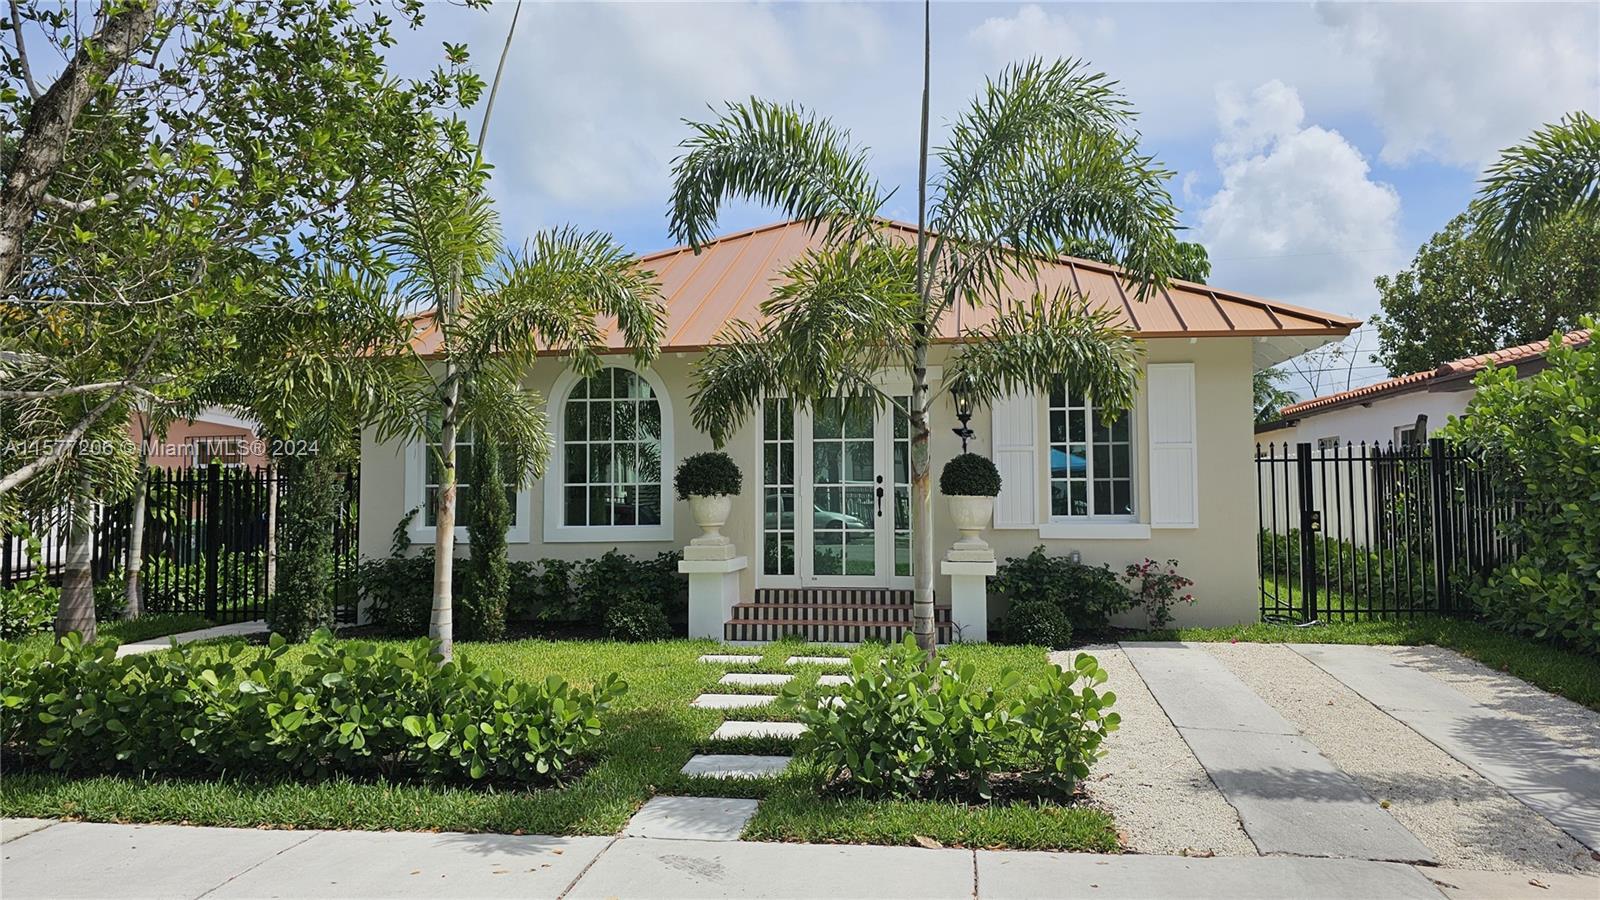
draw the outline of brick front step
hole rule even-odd
[[[913,620],[913,607],[908,604],[890,606],[873,604],[860,605],[781,603],[737,603],[732,610],[731,622],[751,621],[806,622],[865,624],[910,624]],[[950,622],[950,607],[935,605],[934,610],[935,622]]]
[[[737,620],[725,622],[723,639],[731,641],[771,641],[789,637],[796,637],[808,641],[828,643],[859,643],[865,641],[898,642],[912,631],[909,614],[904,622],[869,622],[823,621]],[[949,622],[936,620],[936,640],[941,643],[949,643],[952,639],[952,627]]]
[[[913,603],[913,591],[904,589],[866,588],[757,588],[753,603],[760,604],[804,605],[846,605],[907,606]]]

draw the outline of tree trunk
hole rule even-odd
[[[157,15],[156,2],[128,4],[109,16],[101,30],[81,44],[54,83],[33,106],[0,191],[0,288],[9,288],[15,268],[22,257],[23,237],[44,201],[48,186],[63,162],[74,123],[93,94],[109,75],[124,66],[151,34]]]
[[[910,437],[910,492],[913,551],[912,567],[914,578],[913,629],[919,647],[932,657],[936,647],[937,637],[934,621],[934,536],[932,516],[930,449],[931,430],[929,420],[927,372],[927,346],[925,340],[915,348],[915,359],[909,415]]]
[[[141,577],[144,533],[148,498],[150,439],[148,433],[142,436],[140,452],[139,475],[129,520],[129,535],[124,565],[126,600],[124,618],[128,620],[138,619],[143,613]]]
[[[267,464],[267,515],[265,545],[265,585],[262,592],[268,599],[275,593],[277,581],[278,543],[279,471],[275,461],[269,460]]]
[[[97,635],[93,575],[91,567],[93,539],[93,505],[87,480],[80,482],[71,502],[68,518],[68,544],[62,583],[60,603],[55,623],[55,634],[59,638],[76,631],[86,643],[94,641]]]
[[[440,432],[440,481],[435,503],[435,560],[433,602],[429,636],[439,642],[439,651],[447,661],[453,657],[452,585],[457,483],[456,452],[458,384],[454,364],[447,360]]]

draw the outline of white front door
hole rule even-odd
[[[785,398],[768,399],[763,405],[763,535],[759,583],[766,586],[897,587],[910,586],[909,447],[907,424],[894,408],[866,397],[825,400],[808,410],[798,410]]]

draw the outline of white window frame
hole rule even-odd
[[[411,441],[405,447],[405,468],[406,474],[404,502],[407,510],[417,510],[407,531],[408,538],[415,544],[432,544],[437,538],[436,526],[426,524],[424,504],[426,499],[426,477],[428,446],[426,441]],[[506,539],[508,543],[528,543],[530,539],[531,487],[523,486],[517,490],[513,503],[514,524],[507,530]],[[454,529],[456,543],[471,544],[467,526],[457,525]],[[458,469],[458,481],[462,474]]]
[[[1044,501],[1048,516],[1039,529],[1041,538],[1084,538],[1089,537],[1132,538],[1149,537],[1150,526],[1140,521],[1141,457],[1136,406],[1125,411],[1122,416],[1128,420],[1129,482],[1129,496],[1132,512],[1124,514],[1059,515],[1054,513],[1054,478],[1050,466],[1050,454],[1054,443],[1050,431],[1050,416],[1054,409],[1051,400],[1051,391],[1043,391],[1040,395],[1045,410],[1040,445],[1043,449]],[[1093,439],[1094,417],[1099,412],[1091,397],[1084,396],[1084,409],[1088,431],[1084,445],[1089,449],[1087,488],[1089,499],[1092,504],[1095,482],[1093,471]],[[1071,410],[1071,387],[1066,385],[1066,405],[1063,409]],[[1070,416],[1067,433],[1070,439]]]
[[[1339,435],[1333,435],[1331,436],[1321,437],[1316,440],[1316,449],[1319,454],[1338,450],[1342,443]]]
[[[644,380],[653,390],[661,411],[662,521],[657,525],[565,525],[565,408],[571,392],[582,378],[569,368],[558,377],[551,391],[547,418],[551,423],[554,448],[544,476],[544,541],[548,543],[601,543],[673,541],[676,497],[672,490],[672,479],[677,463],[674,446],[675,419],[670,396],[663,382],[652,369],[637,367],[629,357],[607,357],[601,369],[618,368],[632,372]]]

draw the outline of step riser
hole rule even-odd
[[[773,641],[788,637],[800,638],[808,641],[832,643],[857,643],[872,640],[896,644],[912,631],[912,624],[870,623],[820,623],[729,622],[724,625],[724,639],[731,641]],[[952,627],[946,623],[936,623],[936,639],[943,644],[952,641]]]
[[[755,602],[760,604],[779,605],[880,605],[885,606],[908,605],[913,602],[913,591],[901,589],[847,588],[760,588],[755,591]]]
[[[770,621],[836,623],[909,623],[913,621],[913,610],[909,607],[778,606],[750,604],[736,604],[732,611],[732,621]],[[934,617],[937,622],[950,622],[949,607],[935,607]]]

